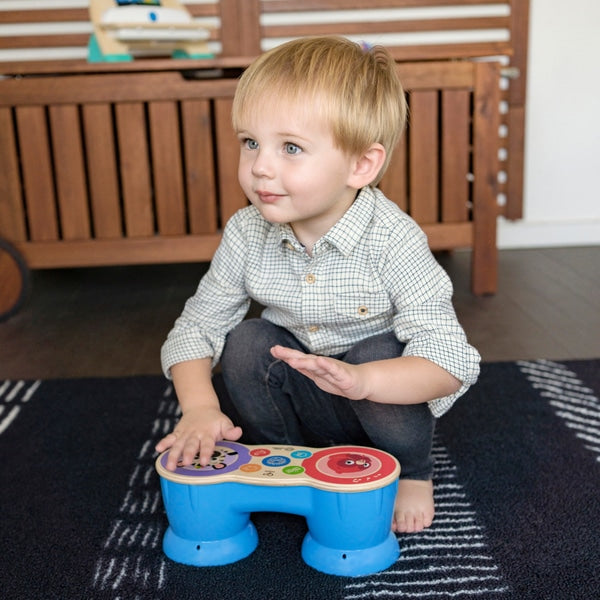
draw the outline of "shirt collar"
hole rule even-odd
[[[348,256],[354,248],[363,238],[366,230],[373,216],[375,205],[375,194],[372,188],[368,187],[364,187],[360,191],[352,205],[335,225],[325,234],[324,239],[339,250],[344,256]]]
[[[275,227],[277,233],[279,238],[279,247],[281,251],[285,248],[301,251],[304,249],[302,245],[296,238],[292,228],[289,224],[285,223],[286,224],[280,224]]]
[[[315,245],[316,250],[324,241],[337,248],[343,255],[348,256],[362,238],[374,212],[376,194],[370,186],[361,189],[353,203],[341,218]],[[280,242],[280,248],[291,247],[299,251],[303,250],[303,246],[299,243],[294,234],[292,228],[289,224],[279,224],[277,228]]]

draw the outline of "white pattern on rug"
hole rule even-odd
[[[31,381],[27,381],[21,380],[14,382],[10,380],[5,380],[0,383],[0,435],[4,433],[14,421],[22,409],[22,405],[27,403],[33,396],[41,384],[41,380]]]
[[[588,387],[565,365],[547,360],[537,360],[535,361],[522,361],[516,362],[520,369],[526,376],[533,388],[539,390],[540,396],[547,399],[553,408],[556,415],[561,418],[588,450],[595,454],[596,460],[600,463],[600,401],[592,389]]]
[[[166,584],[166,558],[160,550],[166,525],[160,489],[157,489],[157,479],[154,463],[156,456],[154,446],[162,437],[172,430],[180,415],[177,401],[173,393],[173,388],[169,385],[166,389],[160,402],[156,418],[153,423],[150,438],[142,445],[129,479],[128,487],[119,510],[119,516],[113,520],[110,531],[105,539],[102,552],[96,563],[92,588],[114,594],[114,600],[119,600],[124,590],[136,589],[140,591],[140,598],[147,598],[147,592],[155,592],[164,588]]]
[[[434,464],[434,496],[436,508],[436,516],[431,527],[420,533],[398,535],[402,554],[395,565],[382,573],[359,579],[347,585],[345,600],[361,600],[379,598],[426,599],[461,597],[500,598],[509,591],[498,566],[488,552],[484,528],[478,523],[476,514],[461,483],[457,479],[456,468],[446,448],[436,435],[433,448]]]

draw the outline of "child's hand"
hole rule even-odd
[[[229,440],[234,441],[240,438],[242,434],[241,428],[234,426],[231,420],[216,407],[199,407],[185,411],[173,432],[164,437],[156,446],[158,453],[170,448],[166,465],[167,469],[173,471],[179,462],[184,465],[191,464],[195,456],[199,454],[200,464],[207,465],[211,458],[216,442],[220,440]]]
[[[367,398],[367,389],[365,376],[366,372],[362,365],[353,365],[328,357],[307,354],[297,350],[281,346],[274,346],[271,350],[271,354],[314,381],[317,386],[329,393],[346,397],[355,400]]]

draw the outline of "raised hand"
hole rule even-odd
[[[316,385],[326,392],[356,400],[364,399],[367,393],[366,378],[366,370],[364,365],[353,365],[328,357],[307,354],[297,350],[277,345],[271,348],[271,354],[314,381]]]

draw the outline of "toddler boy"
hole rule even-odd
[[[174,430],[158,443],[157,451],[170,450],[167,467],[174,469],[178,461],[188,465],[198,453],[202,464],[207,464],[217,440],[243,440],[249,443],[277,443],[314,446],[353,444],[377,447],[396,456],[402,467],[392,526],[393,531],[414,532],[430,526],[434,515],[431,448],[435,422],[478,377],[480,356],[468,343],[452,307],[452,283],[430,252],[423,230],[375,187],[385,171],[406,120],[406,103],[393,60],[383,48],[366,49],[342,37],[315,37],[288,42],[260,56],[242,75],[235,95],[232,118],[240,146],[239,181],[251,205],[238,211],[226,225],[221,243],[194,296],[190,298],[161,349],[164,372],[172,378],[183,415]],[[219,361],[228,396],[219,399],[212,383],[212,369]],[[265,307],[260,319],[245,319],[251,298]]]

